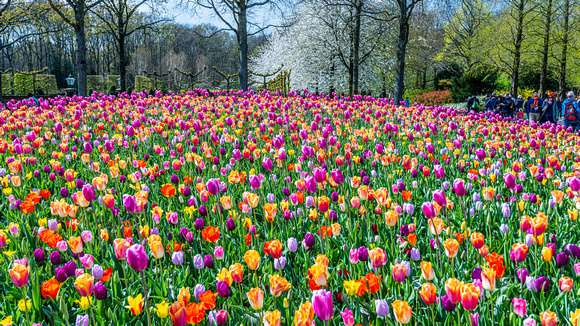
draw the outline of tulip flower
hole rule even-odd
[[[134,270],[138,272],[144,270],[148,265],[148,256],[146,252],[144,247],[138,244],[133,244],[127,251],[127,261],[130,267]]]
[[[518,298],[514,298],[513,301],[513,309],[515,314],[523,318],[527,313],[527,303],[525,299]]]
[[[540,319],[542,326],[556,326],[558,322],[558,318],[556,313],[551,311],[545,311],[540,314]]]
[[[19,264],[16,264],[10,271],[9,269],[9,274],[15,286],[19,288],[25,287],[28,283],[29,279],[30,267]]]
[[[315,312],[319,319],[326,321],[332,318],[333,314],[333,298],[332,293],[325,290],[314,290],[312,298],[312,305]]]
[[[410,305],[405,301],[404,301],[397,300],[392,303],[394,315],[395,315],[395,319],[401,324],[406,324],[410,322],[412,315],[412,309]]]
[[[426,305],[431,305],[437,302],[437,290],[435,286],[433,284],[429,283],[424,283],[419,291],[419,294]]]
[[[144,301],[141,293],[135,297],[129,296],[127,300],[128,304],[129,305],[124,307],[130,309],[131,313],[134,315],[140,315],[143,309],[143,303]]]

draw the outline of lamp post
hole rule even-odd
[[[66,92],[67,96],[71,96],[74,92],[74,90],[73,86],[75,82],[75,78],[73,77],[69,74],[69,77],[67,78],[65,78],[66,84],[67,82],[68,87],[66,90]]]

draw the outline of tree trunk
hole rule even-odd
[[[246,0],[239,0],[238,19],[238,31],[237,36],[239,51],[240,70],[239,71],[239,88],[242,90],[248,90],[248,46],[247,41],[248,37],[247,28],[247,15]]]
[[[75,31],[76,37],[77,48],[76,52],[77,56],[77,74],[78,96],[87,96],[87,90],[86,53],[87,51],[86,44],[85,21],[84,6],[79,5],[75,13],[76,25]]]
[[[398,0],[399,10],[399,28],[395,71],[394,100],[394,104],[397,105],[402,101],[404,92],[404,79],[405,67],[406,47],[408,42],[409,32],[409,19],[407,9],[407,0]]]
[[[545,25],[544,41],[544,45],[542,51],[542,58],[540,78],[540,89],[539,87],[540,94],[544,94],[547,90],[547,78],[548,58],[550,38],[551,21],[552,11],[552,6],[553,0],[548,0]]]
[[[361,19],[362,5],[362,0],[355,0],[355,25],[353,45],[354,52],[353,55],[353,71],[352,75],[353,80],[354,94],[359,94],[359,82],[360,48]]]
[[[120,92],[126,92],[126,82],[127,62],[125,45],[125,35],[121,34],[119,36],[119,60],[120,64],[119,68],[120,76]]]
[[[559,96],[563,99],[565,99],[566,85],[567,56],[568,42],[569,23],[570,9],[570,0],[565,0],[564,5],[564,29],[562,45],[561,62],[559,84]]]
[[[524,7],[525,0],[520,0],[518,8],[518,17],[516,29],[516,36],[514,54],[514,58],[512,70],[512,79],[510,92],[515,98],[517,95],[519,84],[519,71],[521,60],[521,47],[523,36]]]

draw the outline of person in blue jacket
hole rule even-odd
[[[569,91],[567,94],[567,97],[562,104],[562,114],[564,119],[564,123],[566,127],[572,127],[576,133],[580,128],[580,110],[578,104],[574,98],[575,96],[573,91]]]
[[[541,116],[543,104],[543,100],[539,97],[538,92],[534,92],[533,94],[533,98],[529,99],[526,104],[527,110],[529,115],[529,119],[530,121],[539,122]]]
[[[485,106],[485,110],[489,113],[496,113],[497,103],[498,105],[496,95],[497,94],[493,93],[490,99],[486,102]]]

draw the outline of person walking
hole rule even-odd
[[[476,112],[478,111],[479,104],[479,100],[478,99],[475,95],[471,95],[467,102],[467,111],[472,111],[472,110]]]
[[[523,120],[524,118],[524,101],[522,95],[518,95],[515,105],[516,116],[518,120]]]
[[[580,114],[579,116],[580,110],[578,104],[573,97],[575,96],[573,91],[569,91],[567,94],[567,98],[562,104],[562,114],[564,118],[564,123],[566,127],[572,127],[575,133],[580,129]]]
[[[542,110],[543,102],[541,98],[539,98],[538,92],[534,92],[533,95],[533,99],[532,97],[529,101],[528,99],[527,105],[529,114],[529,120],[535,122],[539,122],[541,115]]]
[[[550,122],[554,123],[556,122],[555,118],[557,114],[556,113],[558,106],[557,106],[555,101],[554,100],[554,95],[550,94],[543,103],[541,119],[540,117],[540,123]]]
[[[502,116],[505,118],[514,118],[514,115],[515,103],[513,99],[509,93],[506,93],[504,97],[503,105],[502,106]]]
[[[495,93],[493,93],[490,99],[486,102],[485,107],[486,112],[489,113],[495,113],[497,106],[498,102]]]

